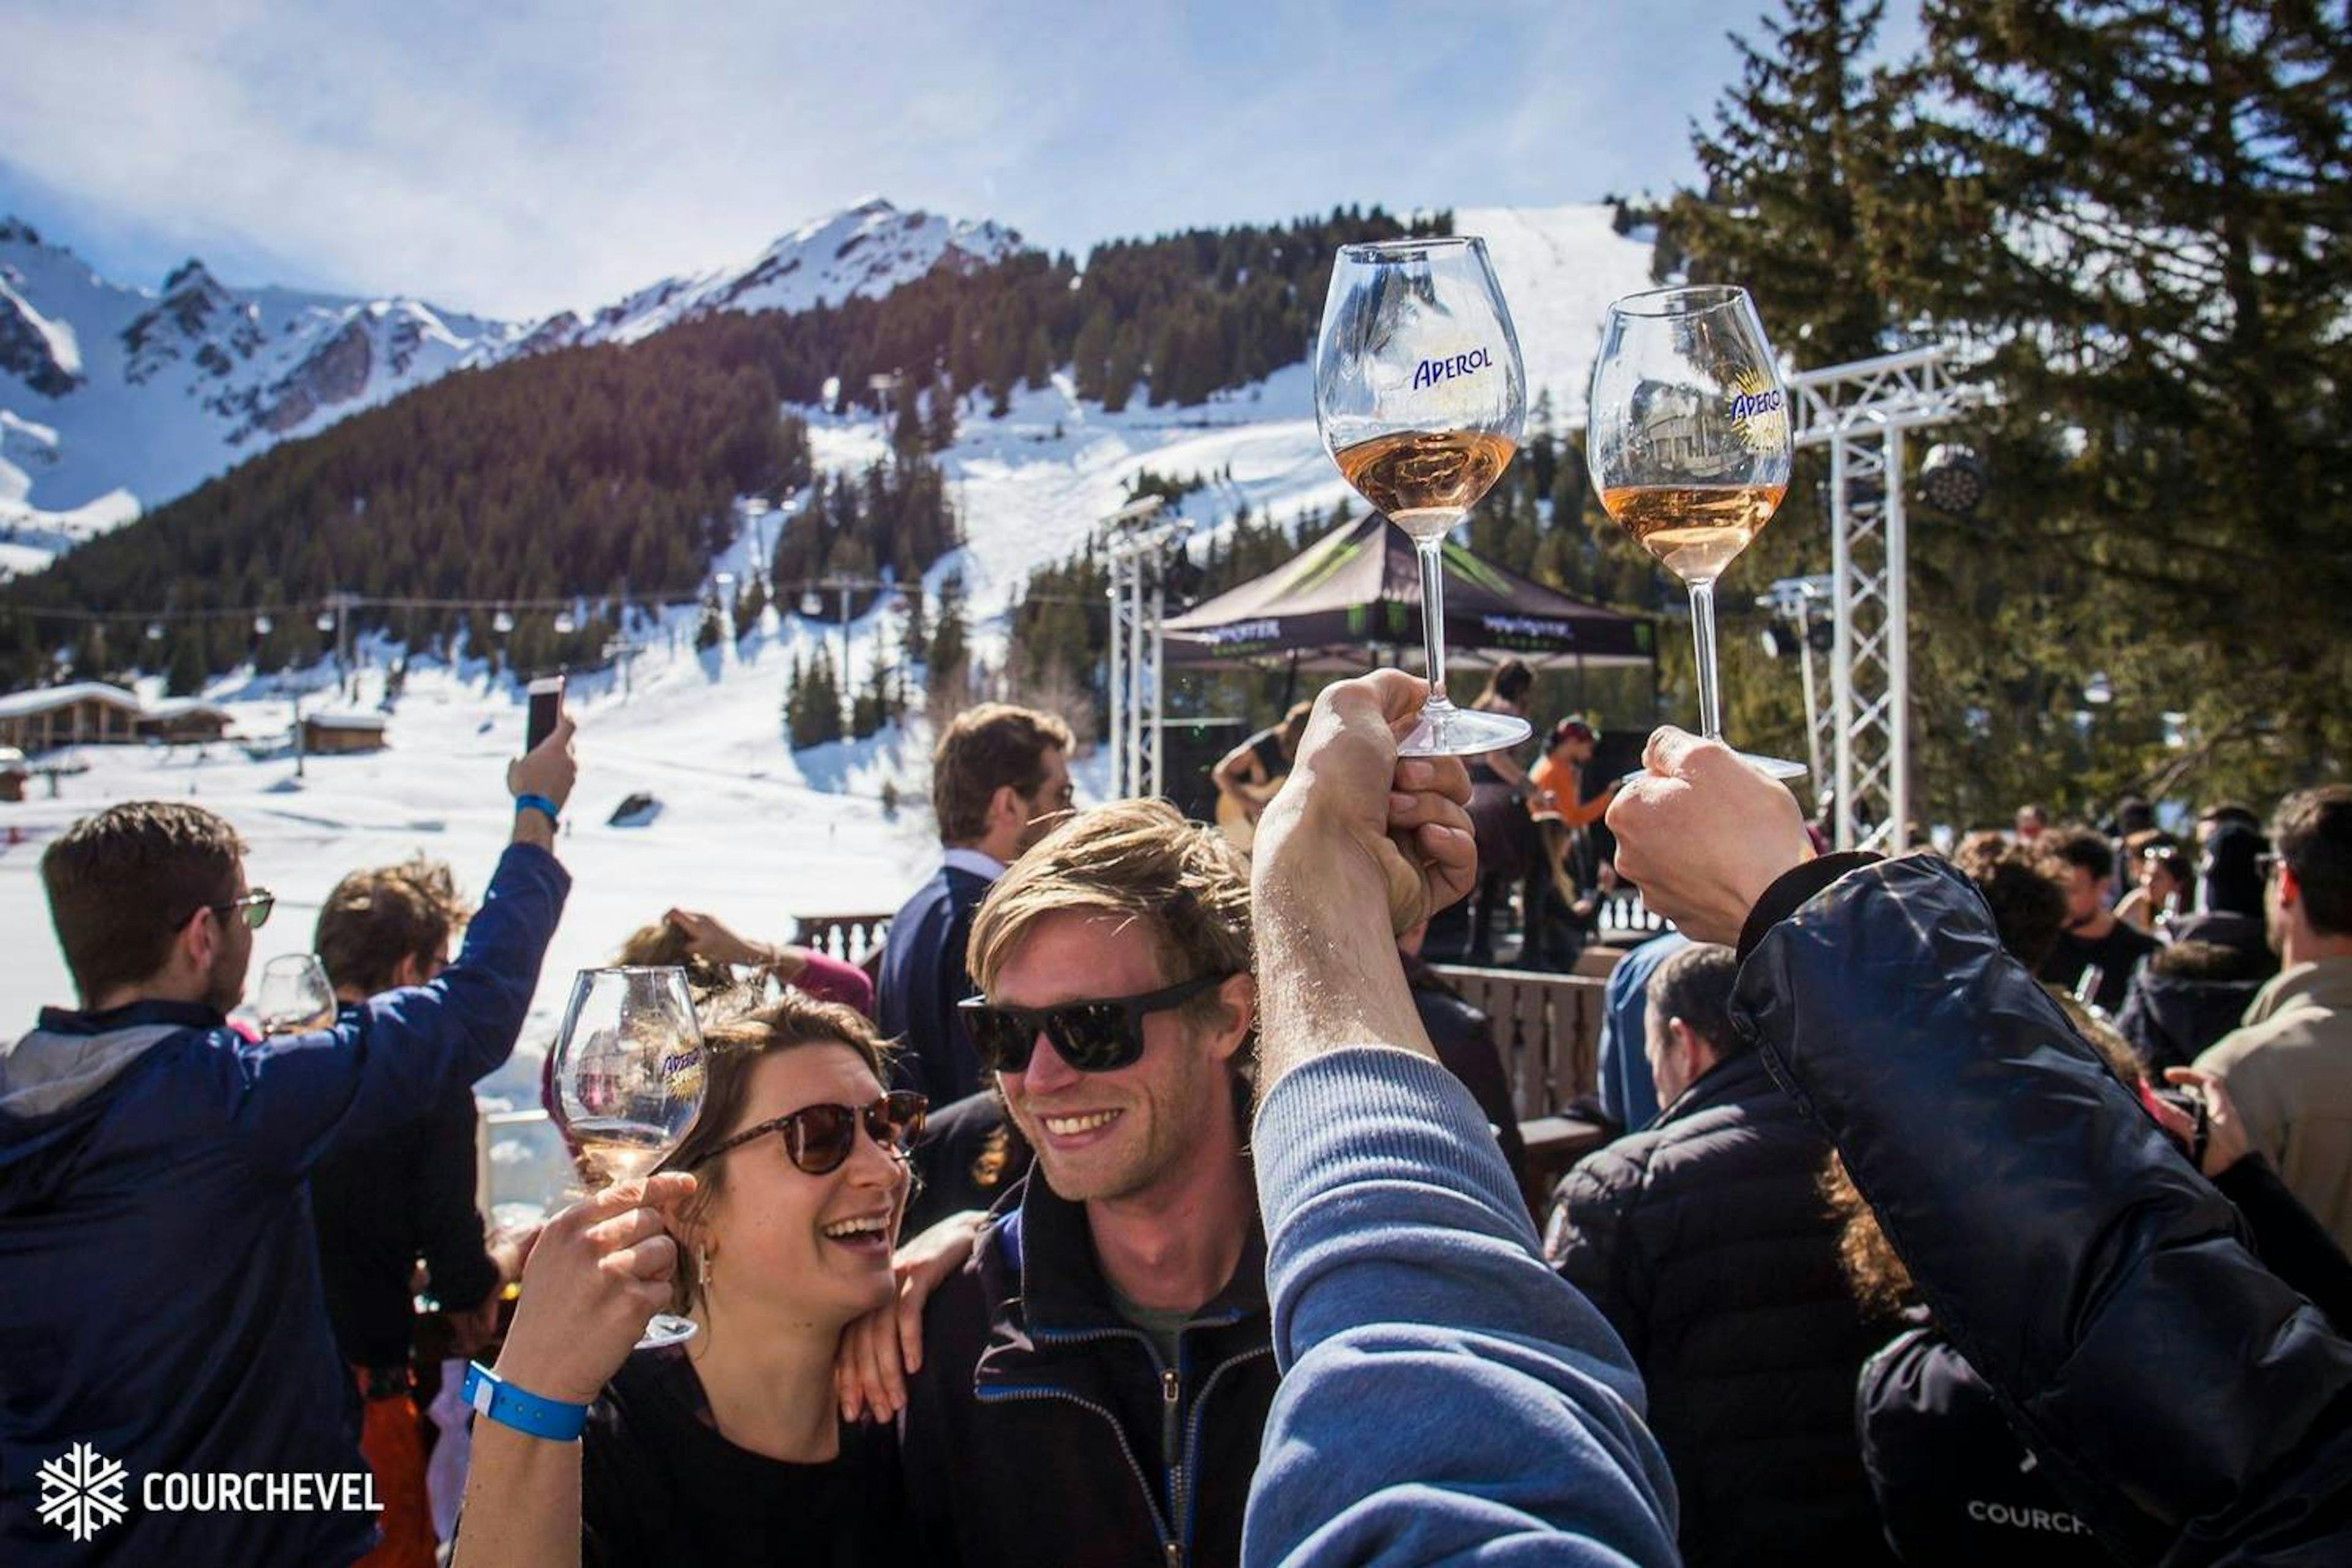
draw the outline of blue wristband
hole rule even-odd
[[[515,796],[515,805],[518,813],[524,810],[537,810],[544,816],[551,826],[560,826],[559,808],[555,803],[545,796],[534,794],[522,794]]]
[[[478,1415],[525,1434],[551,1441],[567,1442],[579,1438],[584,1427],[588,1406],[551,1400],[530,1393],[499,1379],[496,1374],[478,1363],[472,1363],[463,1386],[462,1398]]]

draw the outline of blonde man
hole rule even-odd
[[[1238,850],[1160,802],[1129,801],[1095,810],[1046,836],[992,888],[973,923],[970,956],[984,996],[964,1006],[975,1044],[1011,1118],[1037,1152],[1032,1173],[1000,1201],[968,1268],[941,1289],[926,1316],[922,1367],[910,1383],[905,1450],[910,1504],[925,1538],[970,1568],[1044,1561],[1238,1563],[1244,1508],[1276,1379],[1264,1286],[1264,1249],[1245,1146],[1246,1073],[1255,1019],[1247,873]]]

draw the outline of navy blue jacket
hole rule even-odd
[[[957,867],[944,866],[898,911],[887,937],[877,998],[877,1022],[881,1035],[904,1043],[893,1071],[898,1086],[925,1092],[933,1106],[944,1107],[972,1094],[981,1085],[976,1052],[955,1005],[975,991],[966,967],[966,948],[974,913],[992,885],[987,879]]]
[[[1916,856],[1857,869],[1842,855],[1810,863],[1776,882],[1750,917],[1731,1015],[1808,1118],[1832,1139],[1944,1333],[1984,1382],[2066,1506],[2126,1562],[2331,1564],[2352,1561],[2352,1342],[2251,1252],[2238,1211],[2191,1167],[2022,966],[2004,952],[1981,896],[1948,862]]]
[[[505,852],[457,962],[428,986],[386,993],[347,1013],[332,1029],[253,1045],[204,1005],[148,1002],[94,1015],[54,1009],[0,1058],[0,1558],[9,1563],[341,1563],[361,1556],[375,1540],[374,1519],[365,1511],[148,1511],[142,1503],[144,1477],[155,1472],[362,1472],[356,1389],[334,1341],[323,1299],[306,1178],[331,1150],[413,1121],[446,1092],[493,1070],[512,1050],[570,880],[546,850],[517,845]],[[84,1544],[39,1517],[38,1468],[83,1443],[122,1468],[125,1518],[102,1523]]]

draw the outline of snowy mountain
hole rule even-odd
[[[0,525],[9,536],[0,564],[23,570],[289,437],[311,433],[352,412],[507,351],[520,335],[513,326],[438,310],[415,299],[358,300],[271,288],[230,288],[195,259],[176,268],[155,290],[132,288],[101,278],[72,253],[15,220],[0,220]]]
[[[977,270],[1007,258],[1022,248],[1019,233],[988,221],[952,220],[918,211],[902,213],[885,199],[875,197],[789,233],[748,261],[690,277],[669,279],[604,309],[585,322],[559,315],[532,332],[530,349],[572,342],[633,342],[687,319],[721,310],[798,311],[855,297],[878,297],[944,263],[961,271]]]
[[[361,300],[268,288],[231,288],[192,259],[151,291],[102,279],[75,255],[13,219],[0,219],[0,570],[34,570],[58,552],[178,495],[282,439],[310,434],[458,369],[576,342],[635,342],[686,319],[717,310],[800,310],[859,295],[877,296],[942,264],[968,270],[990,265],[1019,249],[1020,236],[997,225],[901,212],[878,197],[794,230],[740,265],[665,280],[583,319],[569,311],[535,324],[503,322],[442,310],[413,298]]]

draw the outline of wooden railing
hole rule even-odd
[[[1438,964],[1437,973],[1486,1016],[1510,1085],[1528,1155],[1527,1196],[1538,1219],[1549,1206],[1551,1187],[1574,1162],[1607,1140],[1608,1128],[1570,1110],[1579,1100],[1594,1094],[1598,1080],[1598,1051],[1606,986],[1604,978]]]
[[[794,940],[797,943],[873,972],[878,967],[879,954],[895,914],[884,912],[799,917]]]

